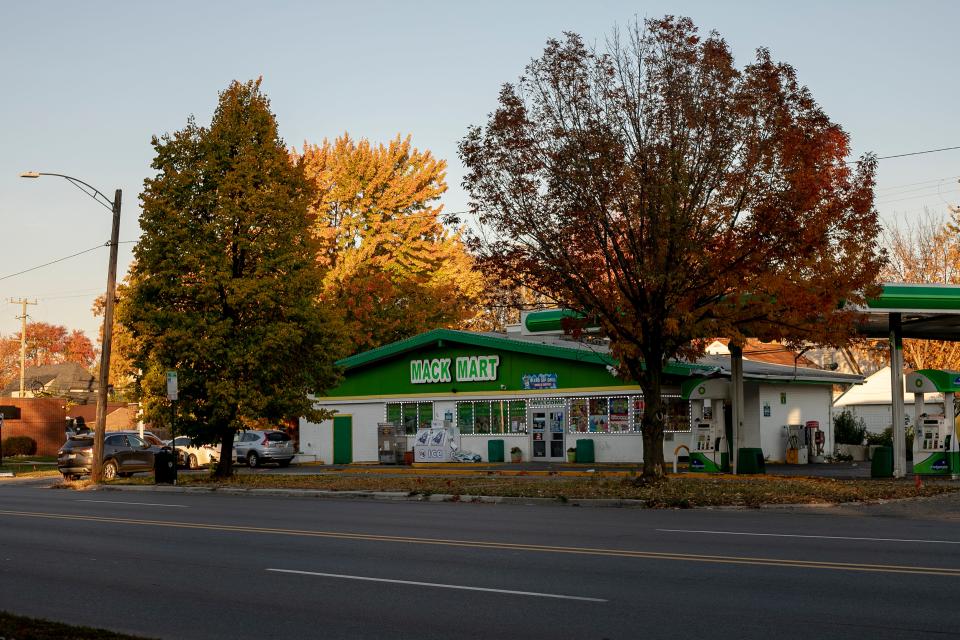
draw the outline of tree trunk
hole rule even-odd
[[[665,467],[663,451],[664,415],[661,393],[661,367],[659,362],[648,362],[646,370],[638,376],[644,399],[644,409],[641,421],[643,448],[643,465],[642,476],[644,480],[658,481],[665,478]]]
[[[235,430],[229,427],[221,430],[221,445],[220,456],[213,476],[220,479],[226,479],[232,477],[233,455],[233,445]]]

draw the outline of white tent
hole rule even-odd
[[[849,410],[855,415],[865,420],[869,432],[879,433],[892,425],[891,391],[891,374],[889,366],[885,366],[864,380],[863,384],[852,387],[834,401],[834,415],[844,410]],[[943,413],[943,394],[926,394],[924,410],[927,413]],[[905,417],[908,425],[913,424],[915,414],[913,393],[906,393],[904,377],[904,391]]]

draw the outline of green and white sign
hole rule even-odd
[[[484,355],[482,356],[468,356],[456,357],[455,362],[450,358],[440,358],[417,360],[410,361],[410,381],[414,384],[425,384],[451,382],[455,378],[450,374],[454,374],[457,382],[497,381],[500,358],[496,355]]]

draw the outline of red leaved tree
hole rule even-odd
[[[841,345],[849,341],[856,314],[837,310],[843,301],[862,303],[884,259],[876,241],[879,228],[873,201],[875,161],[872,155],[850,165],[848,135],[826,116],[789,65],[775,62],[764,48],[748,66],[738,70],[726,43],[715,33],[703,38],[689,19],[669,17],[632,24],[625,33],[614,32],[603,51],[586,47],[576,33],[549,42],[542,56],[532,61],[517,83],[503,86],[498,106],[484,127],[472,127],[459,146],[474,211],[488,231],[485,241],[474,237],[474,246],[489,274],[515,286],[525,286],[600,323],[622,375],[639,383],[646,399],[642,421],[645,477],[663,477],[663,408],[660,400],[664,366],[672,359],[698,357],[705,337],[726,336],[740,344],[748,334],[765,340]]]
[[[69,331],[66,327],[42,322],[31,322],[27,324],[25,366],[38,366],[74,362],[89,370],[94,363],[97,354],[90,339],[80,330]],[[19,376],[21,338],[19,332],[0,340],[0,376],[5,383]]]

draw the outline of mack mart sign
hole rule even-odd
[[[499,355],[487,355],[485,356],[470,356],[456,357],[455,362],[450,358],[441,358],[418,360],[411,360],[410,365],[410,381],[414,384],[441,383],[454,381],[452,374],[455,374],[455,380],[461,382],[496,381],[499,362]]]

